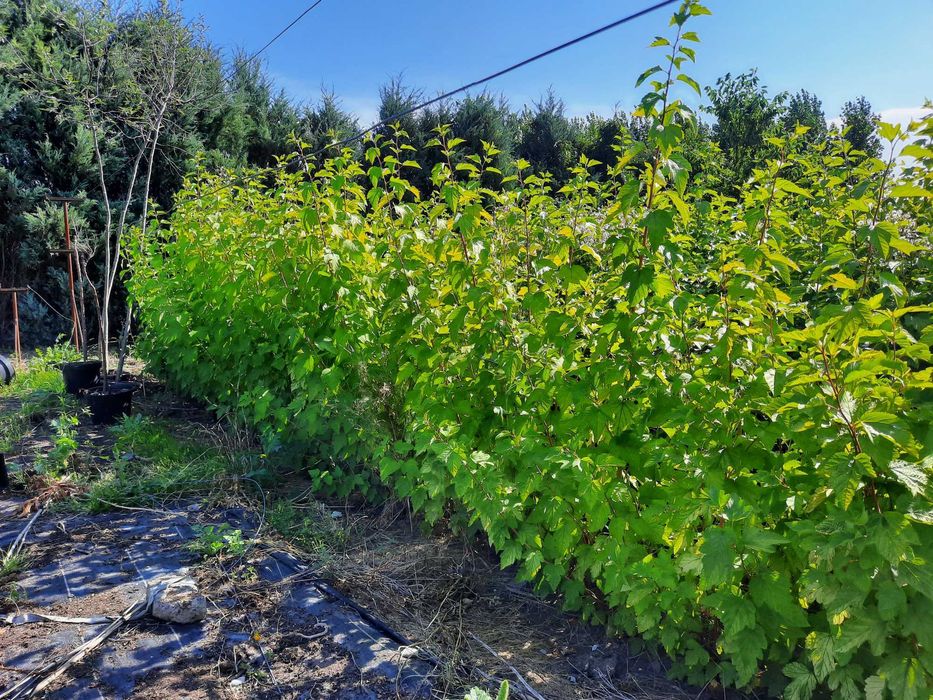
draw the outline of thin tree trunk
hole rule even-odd
[[[89,286],[97,318],[100,319],[102,315],[99,296],[96,287],[89,281]],[[79,255],[79,260],[82,268],[84,277],[89,280],[87,269],[88,261],[87,259],[81,261]],[[100,344],[101,340],[100,331],[100,326],[98,326],[98,354],[100,354]]]
[[[105,206],[105,217],[104,240],[105,258],[104,263],[105,271],[110,269],[111,260],[112,212],[106,182],[96,123],[92,117],[90,122],[94,151],[98,167],[98,174]],[[102,379],[105,392],[108,385],[107,372],[108,368],[107,353],[109,348],[106,340],[109,329],[109,317],[106,306],[109,300],[107,296],[105,283],[103,306],[97,296],[96,288],[94,294],[96,301],[99,321],[98,328],[99,337],[98,350],[102,364]],[[88,108],[92,109],[89,103]]]
[[[120,339],[118,364],[116,371],[116,380],[119,381],[122,375],[127,352],[127,346],[133,311],[133,303],[131,299],[127,304],[126,315]]]
[[[84,362],[88,361],[89,350],[87,340],[87,321],[84,286],[85,278],[81,266],[79,254],[75,243],[74,248],[75,267],[77,268],[79,305],[80,313],[80,321],[79,325],[80,339],[82,344],[83,358]]]

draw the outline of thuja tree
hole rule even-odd
[[[773,156],[728,196],[694,178],[682,150],[694,117],[678,95],[700,88],[686,72],[698,39],[689,22],[705,8],[689,1],[673,16],[671,36],[653,42],[666,57],[639,78],[648,89],[636,115],[646,126],[644,140],[622,139],[608,169],[584,156],[556,195],[551,180],[519,160],[497,190],[483,186],[499,155],[492,144],[467,154],[444,126],[426,146],[440,153],[425,191],[410,185],[417,165],[398,133],[377,137],[358,159],[349,149],[312,173],[282,167],[271,186],[266,172],[192,178],[158,237],[139,248],[133,286],[146,330],[140,349],[155,370],[179,386],[249,418],[272,447],[288,441],[314,448],[310,472],[323,492],[392,490],[431,520],[482,529],[506,566],[610,629],[655,640],[675,659],[674,671],[692,681],[744,687],[794,698],[927,698],[933,686],[933,524],[930,479],[933,445],[930,289],[932,117],[908,129],[883,125],[880,135],[893,144],[884,159],[848,157],[852,145],[838,136],[814,146],[803,127],[766,143]],[[892,156],[904,142],[912,163],[900,165]]]

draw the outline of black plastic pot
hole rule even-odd
[[[65,391],[70,394],[75,395],[79,394],[81,390],[90,388],[96,383],[101,369],[102,363],[98,360],[93,361],[63,363],[61,367],[65,385]]]
[[[0,355],[0,383],[5,385],[11,383],[15,376],[15,370],[11,361],[4,356]]]
[[[127,382],[110,382],[105,393],[103,386],[97,386],[89,390],[85,395],[90,409],[92,422],[96,425],[112,424],[124,416],[130,415],[132,410],[132,397],[138,388],[138,384]]]

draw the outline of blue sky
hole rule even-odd
[[[263,54],[267,69],[278,85],[297,101],[315,100],[322,87],[332,90],[367,124],[375,118],[379,85],[401,72],[406,82],[430,95],[454,87],[651,4],[651,0],[407,0],[325,0]],[[713,15],[690,21],[701,38],[696,65],[689,72],[703,85],[712,83],[720,75],[756,67],[770,91],[807,89],[822,98],[827,119],[836,116],[845,101],[863,93],[884,117],[901,121],[918,111],[925,98],[933,98],[933,0],[707,0]],[[551,86],[566,103],[569,114],[611,113],[616,104],[629,111],[643,91],[633,87],[638,73],[663,58],[659,50],[646,48],[655,34],[668,34],[669,9],[660,10],[488,84],[490,92],[505,94],[514,106],[532,102]],[[206,22],[210,41],[230,55],[236,46],[250,52],[259,48],[306,7],[310,0],[184,0],[183,11]]]

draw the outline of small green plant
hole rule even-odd
[[[52,475],[62,474],[74,468],[75,464],[75,455],[78,449],[77,427],[79,419],[75,415],[64,413],[51,421],[54,432],[52,439],[52,447],[46,452],[38,454],[35,464],[36,468],[40,473]]]
[[[210,492],[217,479],[224,479],[229,473],[230,463],[217,448],[204,449],[203,443],[174,435],[167,426],[146,416],[139,415],[125,418],[110,430],[115,437],[112,465],[102,476],[91,484],[81,506],[88,512],[100,512],[108,510],[114,505],[138,505],[157,497],[182,496]]]
[[[27,601],[28,597],[27,591],[16,583],[10,583],[6,588],[6,596],[9,602],[14,605],[18,605]]]
[[[246,542],[243,538],[241,530],[232,528],[229,524],[224,523],[217,525],[195,526],[197,538],[188,545],[189,550],[205,558],[223,556],[240,556],[245,552]]]
[[[305,551],[319,555],[325,555],[341,546],[346,540],[346,533],[342,526],[327,514],[322,512],[316,512],[311,515],[303,515],[289,499],[275,502],[268,515],[269,524],[292,544]]]
[[[44,349],[37,350],[35,356],[30,359],[26,368],[18,372],[13,382],[7,386],[0,386],[0,396],[18,397],[25,399],[35,394],[60,394],[64,388],[60,365],[64,362],[80,359],[79,353],[70,345],[60,344]]]
[[[0,582],[6,581],[10,577],[22,570],[26,563],[27,559],[25,554],[21,552],[4,559],[0,565]]]
[[[10,452],[28,431],[29,423],[21,412],[17,411],[11,411],[0,416],[0,452]]]
[[[479,688],[472,688],[466,695],[464,700],[493,700],[492,697],[486,690]],[[495,700],[508,700],[509,694],[509,684],[507,680],[503,680],[500,686],[497,694]]]

